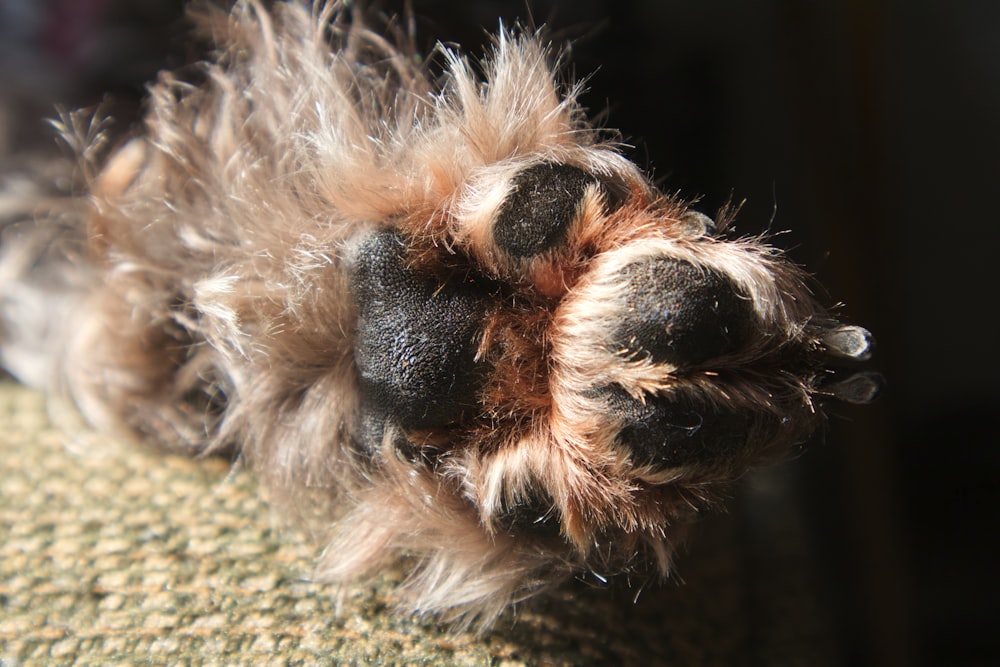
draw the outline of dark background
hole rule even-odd
[[[873,407],[835,407],[825,434],[789,470],[808,528],[811,551],[845,664],[910,665],[985,665],[1000,662],[995,629],[1000,616],[997,491],[998,451],[993,426],[1000,408],[994,384],[998,375],[995,258],[1000,178],[1000,2],[924,0],[847,0],[833,3],[792,0],[578,0],[530,3],[535,23],[548,23],[558,41],[570,40],[575,75],[591,75],[583,102],[631,143],[630,156],[653,172],[664,190],[702,196],[699,208],[711,214],[727,201],[745,201],[736,226],[740,233],[789,230],[776,241],[816,275],[849,321],[870,327],[879,341],[875,364],[888,379],[887,390]],[[184,36],[179,2],[90,0],[4,1],[0,8],[0,156],[49,140],[40,121],[57,99],[71,106],[95,103],[106,90],[124,124],[142,91],[141,83],[163,66],[179,66],[198,53]],[[437,38],[478,53],[499,19],[529,18],[524,2],[413,0],[421,42],[430,48]],[[382,4],[397,11],[402,2]]]

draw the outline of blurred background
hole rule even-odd
[[[420,43],[429,49],[440,38],[479,53],[500,18],[547,24],[558,42],[570,44],[573,73],[590,77],[583,103],[624,135],[630,156],[653,173],[662,189],[701,197],[699,208],[710,215],[727,202],[744,202],[736,232],[782,231],[775,241],[815,274],[846,320],[872,329],[879,342],[874,364],[889,380],[881,399],[870,407],[833,406],[829,426],[803,456],[782,468],[784,501],[794,505],[817,598],[824,607],[842,665],[1000,665],[996,627],[1000,614],[998,440],[994,426],[1000,412],[996,278],[1000,172],[1000,4],[991,0],[847,0],[809,4],[798,0],[581,0],[558,2],[412,0]],[[70,107],[94,104],[104,97],[123,130],[134,120],[145,81],[163,67],[177,67],[199,56],[203,47],[186,39],[181,2],[162,0],[0,0],[0,157],[8,161],[24,151],[54,144],[44,123],[56,101]],[[403,2],[383,2],[386,11],[400,11]]]

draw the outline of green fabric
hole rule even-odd
[[[43,396],[9,382],[0,381],[0,665],[117,664],[218,664],[609,665],[830,664],[830,640],[813,603],[758,574],[754,559],[737,555],[738,520],[714,518],[680,563],[685,584],[647,585],[635,603],[636,589],[575,582],[526,604],[484,638],[465,633],[451,634],[429,622],[392,614],[392,583],[401,580],[402,570],[344,589],[339,611],[334,588],[307,580],[314,550],[301,535],[273,530],[266,505],[249,473],[230,473],[225,462],[187,460],[115,443],[81,429],[66,435],[50,423]],[[794,587],[796,577],[778,579]],[[793,602],[772,605],[773,597]]]

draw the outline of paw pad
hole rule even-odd
[[[543,163],[523,169],[514,177],[509,194],[497,213],[493,228],[494,243],[512,259],[530,259],[556,246],[565,239],[570,225],[577,212],[587,187],[598,182],[593,176],[574,166],[549,163]]]
[[[488,305],[486,295],[473,283],[457,277],[442,284],[418,275],[406,265],[405,243],[396,232],[380,231],[367,238],[356,251],[350,278],[350,288],[359,310],[354,356],[360,379],[362,401],[365,409],[377,414],[391,414],[402,428],[413,429],[440,427],[456,421],[467,411],[475,411],[477,390],[481,383],[482,370],[475,361],[480,329]]]
[[[752,328],[753,317],[752,304],[747,297],[739,293],[732,283],[716,272],[668,257],[655,257],[625,267],[621,273],[626,285],[621,321],[613,337],[625,354],[642,356],[647,355],[657,363],[669,363],[679,367],[689,366],[735,351],[746,342]]]
[[[654,396],[639,401],[619,388],[608,388],[605,392],[609,413],[618,417],[624,423],[615,440],[616,444],[622,447],[634,465],[663,469],[694,465],[713,465],[738,456],[747,445],[751,422],[747,414],[697,404],[689,400]]]

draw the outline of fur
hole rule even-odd
[[[646,176],[618,152],[611,133],[591,127],[576,100],[579,87],[560,82],[557,58],[538,33],[501,30],[490,53],[478,64],[442,46],[443,75],[436,78],[401,33],[388,38],[338,4],[277,3],[270,12],[249,0],[229,12],[203,12],[199,23],[218,43],[197,84],[164,72],[151,86],[144,130],[108,154],[99,122],[81,113],[64,115],[59,128],[79,153],[84,194],[48,200],[42,191],[7,192],[0,278],[4,320],[3,363],[23,380],[69,395],[92,425],[195,456],[234,452],[262,478],[278,513],[310,524],[326,545],[317,574],[335,583],[365,576],[401,552],[412,555],[412,574],[402,586],[404,608],[486,628],[510,605],[586,568],[607,574],[650,567],[665,576],[686,524],[750,467],[782,457],[823,421],[819,400],[838,391],[823,385],[836,320],[813,299],[801,272],[761,239],[731,239],[707,218],[657,191]],[[503,287],[486,316],[475,357],[486,373],[475,416],[441,428],[387,428],[374,452],[359,443],[363,407],[354,355],[358,313],[349,285],[350,268],[362,240],[385,228],[404,235],[409,267],[440,279],[470,270]],[[753,312],[754,334],[748,345],[691,368],[619,351],[611,334],[623,314],[623,270],[650,257],[668,257],[729,278]],[[609,385],[640,402],[675,397],[750,414],[746,444],[722,459],[663,468],[640,461],[622,449],[618,435],[626,420],[601,388]],[[571,165],[601,182],[587,187],[562,244],[528,259],[509,257],[492,242],[491,226],[517,173],[538,164]],[[866,333],[842,356],[865,357]]]

